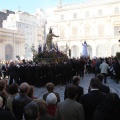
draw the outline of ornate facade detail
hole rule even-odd
[[[0,28],[0,39],[1,37],[0,42],[0,50],[3,54],[0,55],[0,59],[5,60],[15,60],[17,55],[21,56],[23,55],[24,57],[25,53],[24,47],[25,41],[25,39],[24,34],[20,33],[18,33],[18,31],[11,30],[2,28]]]
[[[58,27],[58,29],[61,25],[65,27],[64,32],[59,29],[57,30],[59,35],[60,35],[60,39],[57,39],[58,47],[60,44],[60,46],[64,45],[66,41],[69,41],[71,46],[71,57],[80,57],[80,56],[82,49],[82,42],[87,41],[88,45],[91,46],[89,50],[90,56],[92,57],[97,56],[97,57],[115,56],[116,51],[119,51],[119,45],[118,41],[120,38],[120,32],[119,34],[120,28],[120,6],[120,1],[116,0],[112,1],[113,0],[97,0],[90,2],[67,5],[63,5],[59,10],[58,6],[53,12],[56,13],[56,17],[55,15],[54,18],[58,18],[55,22],[53,18],[50,23],[48,22],[47,27],[49,28],[51,25],[51,23],[56,23]],[[63,40],[63,36],[62,39],[61,36],[62,34],[62,37],[64,33],[64,36],[70,36],[66,38],[64,42],[61,40]],[[64,20],[59,19],[59,16],[63,15],[64,15]],[[76,50],[74,49],[78,50],[77,55],[76,54],[76,53],[72,51]],[[77,16],[76,19],[73,16],[73,15]],[[73,27],[77,25],[77,29]],[[77,47],[75,48],[75,46],[77,43]],[[113,44],[116,47],[112,47]],[[78,36],[75,38],[73,37]],[[79,49],[77,49],[78,46]],[[110,41],[110,46],[109,44]],[[109,39],[109,43],[108,41]],[[78,42],[79,40],[79,44]]]

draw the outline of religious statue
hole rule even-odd
[[[83,44],[82,42],[83,49],[82,50],[82,56],[88,57],[88,53],[87,48],[88,46],[85,40]]]
[[[46,40],[47,50],[49,51],[50,50],[52,45],[52,41],[53,37],[60,37],[52,33],[52,29],[53,30],[50,26],[49,33],[47,35]]]

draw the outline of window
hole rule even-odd
[[[60,38],[63,39],[64,37],[64,29],[60,29]]]
[[[115,14],[119,14],[119,8],[117,6],[114,11]]]
[[[102,15],[102,10],[100,10],[102,9],[98,10],[98,14],[99,16]]]
[[[75,12],[73,15],[73,19],[76,19],[77,18],[77,14]]]
[[[85,37],[90,37],[90,26],[86,26],[85,29]]]
[[[77,29],[78,28],[74,27],[72,29],[72,35],[74,38],[77,37]]]
[[[18,24],[18,27],[21,27],[21,24]]]
[[[89,11],[86,12],[86,17],[89,17]]]
[[[104,27],[105,26],[101,25],[99,26],[98,27],[98,37],[103,37],[104,35]]]
[[[120,35],[119,30],[120,32],[120,26],[114,26],[114,36],[119,36]]]
[[[62,20],[64,20],[64,15],[61,15],[60,18]]]

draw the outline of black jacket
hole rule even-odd
[[[77,86],[76,84],[78,91],[78,93],[76,99],[77,102],[80,102],[80,99],[81,95],[85,94],[84,93],[83,88],[81,86]],[[67,91],[68,87],[72,84],[70,84],[65,87],[64,96],[64,101],[67,97],[68,99]]]
[[[80,102],[83,106],[85,115],[85,119],[88,120],[93,120],[93,116],[97,105],[98,105],[104,102],[107,95],[108,94],[103,93],[98,90],[94,90],[90,92],[86,94],[85,94],[82,96],[81,97]]]
[[[40,119],[38,120],[54,120],[56,119],[52,116],[48,114],[43,114],[45,115],[40,115]]]
[[[107,86],[101,83],[100,82],[99,91],[100,91],[104,93],[109,94],[110,92],[110,88]],[[88,92],[90,92],[91,91],[89,86]]]
[[[19,95],[14,98],[13,103],[13,111],[15,115],[15,116],[18,120],[22,120],[23,116],[23,111],[25,106],[32,101],[31,98],[29,98],[26,94],[22,94],[20,93]]]
[[[16,119],[15,118],[10,111],[6,109],[0,108],[0,120],[18,120]]]

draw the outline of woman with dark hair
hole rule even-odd
[[[39,113],[40,117],[39,120],[54,120],[56,119],[52,116],[48,114],[47,113],[47,103],[42,99],[34,99],[33,102],[34,102],[38,105],[39,109]]]
[[[117,94],[115,93],[110,93],[106,98],[105,102],[97,107],[95,112],[94,115],[94,120],[120,120],[120,110],[119,112],[120,108],[120,100]]]
[[[9,91],[8,89],[9,95],[7,99],[7,108],[9,108],[9,109],[14,116],[12,105],[13,101],[13,100],[18,93],[18,84],[16,83],[12,83],[9,87]]]
[[[0,94],[0,120],[16,120],[12,113],[8,110],[10,109],[7,109],[5,105],[6,105],[6,100],[3,95]]]
[[[8,96],[8,92],[7,94],[6,89],[7,85],[6,87],[6,81],[4,80],[0,80],[0,94],[3,95],[6,100]]]
[[[33,86],[29,86],[28,97],[30,97],[32,99],[36,99],[38,98],[34,96],[34,87]]]

